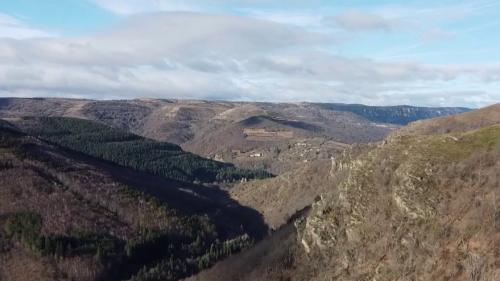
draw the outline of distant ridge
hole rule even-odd
[[[279,174],[301,166],[304,162],[328,159],[336,154],[339,148],[356,143],[367,143],[380,141],[406,123],[417,120],[457,114],[469,110],[464,108],[432,108],[405,106],[372,106],[331,103],[273,103],[147,99],[119,100],[94,100],[43,98],[33,99],[11,98],[0,98],[0,118],[39,117],[70,117],[94,121],[148,138],[181,146],[183,150],[220,161],[232,163],[241,168],[264,169],[274,174]]]
[[[392,106],[370,106],[359,104],[346,104],[334,103],[330,104],[318,104],[319,106],[333,110],[351,112],[364,117],[374,122],[390,123],[393,124],[406,125],[411,122],[423,119],[427,119],[442,116],[447,116],[467,112],[471,110],[470,108],[458,107],[418,107],[406,105]]]
[[[406,127],[401,129],[398,133],[403,134],[423,134],[427,135],[434,134],[438,134],[456,132],[463,132],[491,125],[500,124],[500,103],[477,110],[457,115],[443,117],[415,122]]]

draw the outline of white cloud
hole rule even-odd
[[[143,95],[154,96],[187,97],[224,96],[231,99],[239,99],[243,93],[229,73],[238,73],[240,67],[250,58],[275,51],[325,44],[329,39],[325,36],[274,23],[240,17],[189,13],[157,13],[133,17],[120,26],[93,36],[69,39],[65,38],[18,40],[0,40],[0,79],[5,82],[0,86],[4,93],[9,92],[17,93],[24,92],[66,92],[79,95],[86,93],[90,96],[132,96]]]
[[[324,27],[322,22],[324,17],[319,13],[295,12],[265,11],[253,9],[246,9],[242,10],[247,16],[258,19],[289,25],[302,27],[310,29],[321,29]]]
[[[0,13],[0,38],[8,38],[21,39],[39,37],[49,37],[54,36],[54,34],[37,28],[31,27],[27,24],[15,18],[5,14]]]
[[[146,12],[163,11],[196,11],[200,10],[194,5],[185,4],[185,1],[169,0],[91,0],[98,5],[105,9],[117,14],[124,15],[128,15]]]
[[[499,83],[500,67],[479,65],[436,66],[415,62],[385,62],[362,58],[350,58],[332,54],[324,50],[331,45],[331,38],[327,35],[307,31],[299,27],[241,17],[192,13],[168,13],[162,12],[131,17],[121,25],[92,36],[74,38],[14,39],[0,39],[0,96],[66,96],[93,98],[122,98],[145,97],[184,98],[273,101],[363,102],[369,104],[406,103],[432,105],[443,98],[451,105],[484,105],[499,97],[491,92]],[[464,93],[472,91],[479,93],[474,101]],[[441,94],[435,89],[448,89]],[[409,102],[408,97],[419,97]]]
[[[118,27],[89,37],[66,39],[28,40],[3,40],[0,44],[0,48],[5,51],[0,54],[0,60],[9,61],[19,61],[40,62],[49,61],[54,63],[112,66],[154,65],[165,65],[165,61],[175,61],[187,58],[219,59],[224,58],[225,60],[235,57],[245,57],[280,50],[292,49],[296,47],[312,47],[326,44],[330,39],[326,36],[274,23],[240,17],[191,13],[157,13],[133,17]],[[17,55],[22,52],[22,56]]]
[[[310,0],[306,1],[300,0],[275,0],[271,1],[267,0],[90,0],[103,8],[120,15],[128,15],[147,12],[162,11],[195,11],[197,12],[210,10],[215,11],[230,7],[236,7],[239,9],[246,9],[261,5],[281,5],[287,7],[294,7],[298,8],[321,4],[322,0]]]
[[[338,27],[346,30],[353,31],[371,31],[376,30],[389,31],[393,29],[395,25],[395,23],[389,19],[385,18],[382,16],[374,13],[358,10],[351,10],[342,13],[338,15],[326,18],[324,21],[332,23]]]
[[[425,31],[421,36],[421,40],[426,43],[428,43],[436,41],[446,40],[454,38],[455,34],[454,32],[448,31],[438,28],[432,28],[432,29]]]

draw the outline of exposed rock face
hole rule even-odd
[[[309,266],[310,280],[497,280],[500,261],[498,250],[500,239],[497,208],[500,182],[500,125],[453,136],[459,141],[445,135],[431,136],[396,136],[354,159],[345,158],[337,165],[340,178],[344,172],[344,178],[339,180],[337,191],[328,195],[314,205],[310,216],[298,225],[298,244],[302,246],[304,255],[320,264],[322,270],[318,272]]]

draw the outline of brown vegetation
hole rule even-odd
[[[330,174],[331,165],[329,160],[324,160],[306,164],[304,167],[283,174],[275,178],[253,181],[239,184],[233,187],[230,191],[231,197],[242,204],[253,208],[259,211],[263,216],[267,224],[273,229],[277,229],[283,225],[298,211],[310,205],[322,194],[328,191],[332,178]]]
[[[455,132],[462,132],[500,123],[500,104],[496,104],[479,110],[469,112],[462,114],[415,122],[397,132],[397,134],[412,134],[416,135],[421,134],[427,135],[434,134],[441,134]]]
[[[266,265],[242,254],[239,261],[224,261],[212,269],[202,273],[195,280],[319,280],[424,280],[493,281],[499,278],[500,255],[498,251],[500,243],[499,219],[500,153],[500,124],[476,130],[459,133],[427,136],[417,135],[395,135],[380,144],[361,153],[347,154],[336,161],[328,190],[320,200],[314,204],[308,216],[295,222],[298,233],[294,245],[277,243],[259,254],[265,259],[270,253],[275,259]],[[234,275],[233,266],[246,263],[251,270],[243,276]],[[275,255],[280,249],[287,254]],[[476,127],[472,123],[466,127]]]

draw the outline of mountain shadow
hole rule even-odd
[[[262,215],[257,211],[249,207],[243,206],[231,198],[228,192],[217,185],[213,184],[207,185],[197,184],[174,180],[124,167],[104,161],[76,152],[65,149],[64,152],[68,157],[74,157],[109,174],[118,181],[142,192],[152,195],[171,208],[175,209],[185,215],[206,215],[216,224],[218,231],[224,238],[228,239],[238,234],[246,233],[256,240],[259,240],[266,236],[269,230],[265,223]]]

